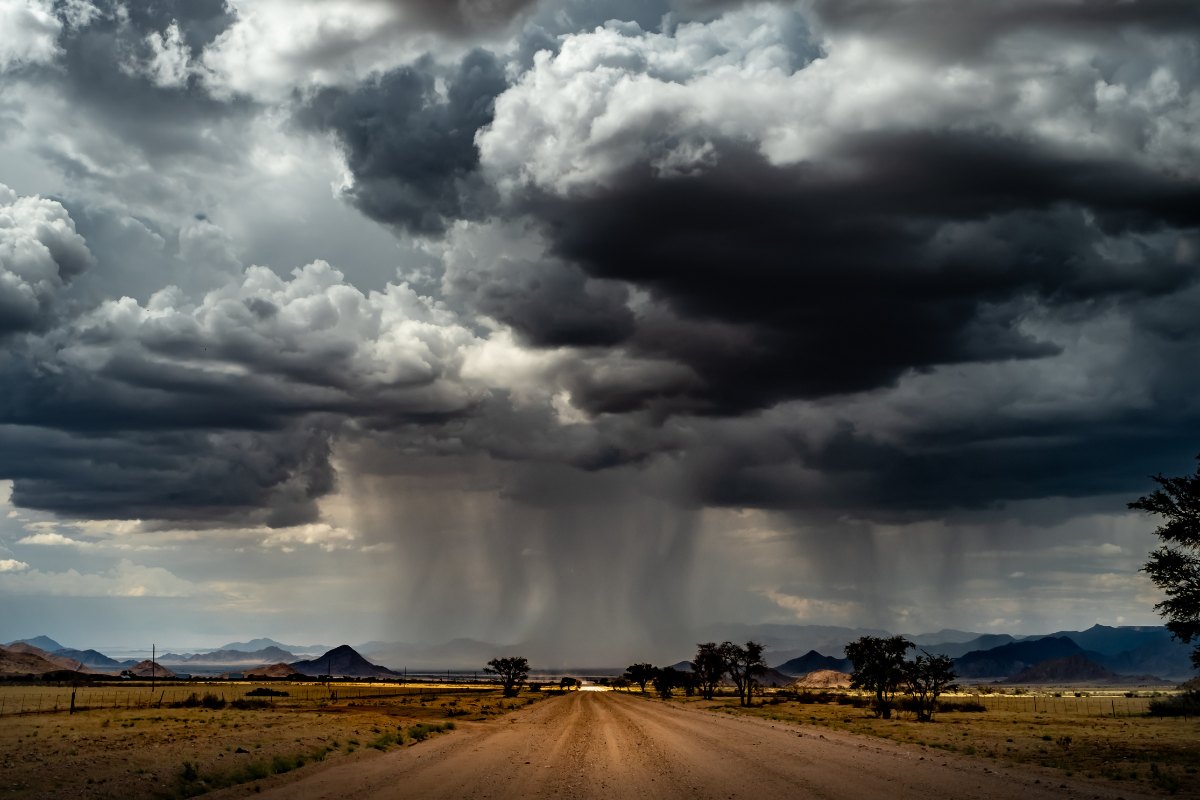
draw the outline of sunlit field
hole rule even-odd
[[[983,710],[939,712],[932,723],[917,723],[911,714],[900,711],[892,720],[876,719],[868,707],[856,707],[851,701],[867,699],[852,692],[830,692],[825,700],[816,691],[803,702],[770,691],[750,708],[739,708],[736,697],[720,697],[712,702],[678,696],[670,701],[732,714],[743,714],[781,721],[822,726],[850,733],[881,737],[922,747],[932,759],[941,751],[1052,768],[1066,775],[1137,785],[1143,791],[1200,797],[1200,718],[1156,717],[1147,715],[1151,692],[1131,697],[1118,690],[1082,691],[1077,698],[1073,689],[1003,694],[961,694],[942,697],[953,704],[975,704]]]
[[[248,792],[279,775],[303,774],[313,763],[366,757],[393,747],[412,746],[462,725],[478,725],[539,700],[547,694],[527,691],[515,699],[503,698],[497,687],[452,685],[237,683],[207,683],[79,687],[75,696],[76,713],[70,713],[71,686],[0,686],[0,798],[170,798],[191,796],[235,785]],[[287,696],[260,694],[264,688]]]

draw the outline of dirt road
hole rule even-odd
[[[645,698],[605,692],[576,692],[546,701],[493,722],[473,726],[366,761],[335,766],[263,792],[260,796],[304,800],[359,798],[674,798],[921,798],[1018,798],[1025,800],[1073,798],[1133,799],[1139,795],[1087,782],[1074,782],[1050,771],[1000,766],[991,761],[950,755],[817,728],[806,728],[675,707]]]

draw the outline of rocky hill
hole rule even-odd
[[[816,689],[849,688],[851,684],[851,677],[848,673],[834,670],[823,669],[814,671],[803,676],[794,681],[791,686],[798,689]]]
[[[811,650],[802,656],[790,660],[780,665],[776,669],[780,672],[788,675],[799,676],[804,676],[819,670],[843,672],[850,672],[853,668],[851,663],[848,659],[825,656],[815,650]]]
[[[160,664],[147,659],[136,664],[127,670],[136,677],[143,678],[176,678],[177,674]]]
[[[38,675],[61,669],[60,666],[36,654],[17,650],[13,650],[7,647],[0,647],[0,676],[19,676],[31,674]]]
[[[398,673],[368,661],[348,645],[341,645],[314,659],[297,661],[289,665],[294,672],[310,676],[329,675],[340,677],[366,677],[389,678],[399,677]]]
[[[52,664],[54,670],[67,670],[86,673],[95,671],[76,660],[49,652],[25,642],[17,642],[8,646],[8,651],[12,653],[22,653],[40,658]]]
[[[278,679],[287,678],[297,673],[297,669],[286,663],[275,663],[277,664],[263,665],[252,667],[246,670],[244,674],[247,679],[258,678],[273,678]]]

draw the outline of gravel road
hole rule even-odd
[[[1003,766],[989,760],[957,756],[833,731],[722,715],[613,692],[582,692],[550,699],[492,722],[469,725],[415,746],[393,750],[376,758],[327,768],[263,792],[259,797],[305,800],[359,798],[655,798],[886,798],[890,800],[948,798],[1019,798],[1023,800],[1090,798],[1135,800],[1140,794],[1067,778],[1048,770]]]

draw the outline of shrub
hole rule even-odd
[[[231,708],[239,710],[247,710],[264,709],[272,707],[270,701],[258,698],[253,698],[249,699],[243,698],[232,700],[229,704]]]
[[[1176,696],[1159,699],[1153,699],[1149,704],[1148,715],[1162,717],[1200,717],[1200,691],[1192,690]]]
[[[285,697],[289,696],[288,691],[276,690],[265,687],[260,687],[246,693],[246,697]]]

